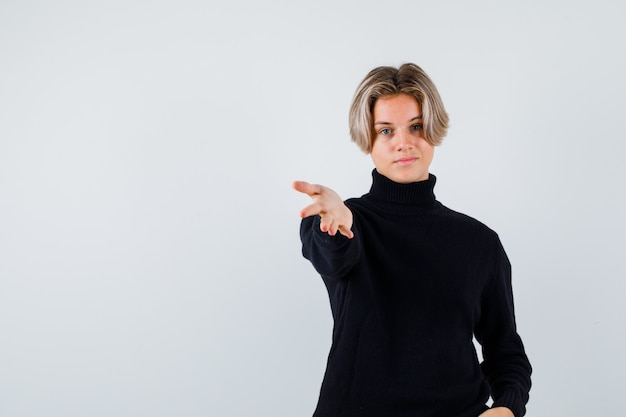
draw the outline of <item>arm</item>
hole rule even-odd
[[[515,417],[522,417],[525,413],[525,406],[528,400],[531,383],[530,379],[532,368],[526,355],[522,341],[517,332],[514,311],[513,295],[511,283],[511,267],[500,241],[496,238],[495,245],[494,260],[489,279],[484,289],[482,299],[481,318],[475,330],[476,338],[482,346],[484,360],[482,364],[482,369],[492,389],[492,396],[494,400],[492,412],[494,417],[501,414],[495,414],[496,410],[501,411],[511,411]]]
[[[351,210],[346,206],[337,193],[326,187],[298,181],[293,184],[294,189],[310,196],[314,202],[300,211],[300,215],[303,219],[301,225],[300,233],[303,246],[302,251],[304,257],[311,261],[318,273],[324,277],[331,278],[341,278],[356,262],[360,254],[360,241],[355,236],[356,227],[355,227]]]

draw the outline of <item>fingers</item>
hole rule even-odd
[[[351,239],[354,237],[354,233],[349,229],[344,226],[340,226],[338,229],[341,234],[349,239]]]
[[[322,215],[321,217],[320,224],[320,230],[323,232],[327,232],[330,236],[334,236],[337,232],[338,227],[337,224],[336,220],[331,218],[330,219],[326,216]]]
[[[320,215],[320,231],[327,233],[331,236],[335,236],[338,232],[344,236],[350,239],[354,237],[354,233],[350,230],[352,223],[352,215],[337,193],[330,189],[317,184],[311,184],[305,181],[294,181],[292,184],[293,189],[297,191],[309,195],[314,202],[300,211],[300,217],[304,218],[316,215]]]
[[[320,224],[320,229],[322,232],[326,232],[331,236],[335,236],[338,232],[342,235],[351,240],[354,237],[354,233],[346,226],[342,225],[338,223],[337,219],[327,219],[327,216],[321,215]]]
[[[316,184],[311,184],[305,181],[294,181],[292,185],[292,186],[295,190],[306,194],[310,196],[316,195],[321,193],[321,186]]]
[[[322,190],[322,186],[315,184],[311,184],[305,181],[294,181],[292,185],[293,189],[299,192],[309,195],[313,199],[314,203],[306,207],[300,211],[300,217],[303,218],[322,213],[323,209],[317,197],[321,194]]]
[[[318,203],[314,203],[308,206],[307,206],[300,211],[300,218],[304,218],[322,213],[322,208],[320,204]]]

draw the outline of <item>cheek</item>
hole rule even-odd
[[[378,165],[379,159],[379,157],[377,149],[372,149],[370,156],[372,160],[375,165]]]
[[[426,160],[430,163],[432,160],[434,156],[434,147],[430,146],[432,145],[428,145],[422,149],[422,154]]]
[[[383,144],[378,143],[380,144],[376,145],[375,145],[370,153],[370,156],[374,164],[377,168],[381,168],[384,164],[388,157],[386,156],[388,153],[384,148]]]
[[[383,144],[378,141],[375,141],[373,145],[371,150],[370,155],[372,159],[378,159],[383,153]]]

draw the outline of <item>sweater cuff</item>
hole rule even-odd
[[[526,411],[525,405],[526,403],[520,394],[515,392],[516,391],[508,391],[502,392],[500,396],[493,402],[492,408],[499,407],[505,407],[510,409],[513,413],[515,417],[522,417],[525,415]]]

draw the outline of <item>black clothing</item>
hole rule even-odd
[[[397,183],[374,171],[370,193],[344,202],[353,213],[353,240],[340,235],[331,236],[319,230],[319,215],[302,219],[300,230],[304,255],[321,275],[328,290],[334,323],[332,343],[315,417],[475,417],[488,408],[484,405],[492,394],[495,406],[507,406],[518,417],[524,416],[530,385],[531,367],[516,329],[510,275],[510,264],[496,233],[476,220],[447,208],[435,199],[434,190],[436,179],[432,174],[428,180],[409,184]],[[479,364],[473,342],[473,335],[482,344],[484,362]]]

